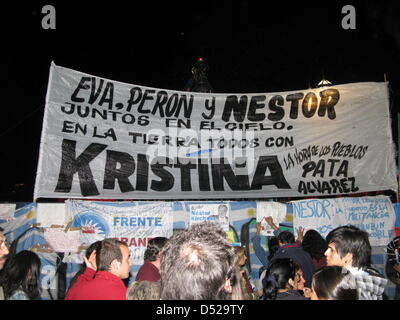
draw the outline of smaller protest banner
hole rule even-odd
[[[285,221],[287,208],[286,205],[278,202],[273,202],[257,201],[257,216],[256,220],[261,223],[262,231],[261,229],[260,235],[267,236],[273,236],[273,230],[271,226],[267,223],[265,218],[272,217],[273,221],[277,226],[284,221]]]
[[[16,207],[16,204],[10,204],[2,203],[4,204],[0,204],[0,220],[9,220],[13,218]]]
[[[305,228],[305,232],[309,229],[314,229],[320,233],[325,238],[329,232],[337,227],[344,225],[353,225],[368,232],[371,246],[385,246],[392,238],[394,234],[395,220],[395,214],[393,205],[388,196],[379,195],[374,197],[364,197],[324,199],[316,199],[296,201],[292,202],[293,206],[293,223],[295,232],[300,227]]]
[[[56,252],[78,252],[80,245],[80,231],[71,231],[65,232],[63,228],[46,228],[44,232],[44,237],[52,249]]]
[[[63,226],[67,224],[68,220],[66,213],[65,204],[63,203],[37,203],[37,223],[40,223],[40,227],[50,227],[53,225]]]
[[[195,204],[190,206],[190,225],[191,225],[205,221],[211,221],[219,223],[224,231],[229,231],[229,206],[226,204]]]

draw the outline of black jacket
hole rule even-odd
[[[293,244],[288,244],[280,247],[274,255],[272,259],[271,258],[271,263],[277,259],[284,258],[291,258],[300,265],[302,270],[305,281],[305,287],[311,288],[312,275],[315,269],[310,254],[302,249],[301,245],[297,243],[291,243]]]

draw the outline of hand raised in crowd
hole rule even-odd
[[[256,225],[256,235],[260,235],[261,230],[262,232],[263,227],[261,226],[261,222],[257,222]]]
[[[270,216],[266,217],[265,218],[266,222],[275,230],[278,230],[278,228],[273,221],[273,218]]]
[[[304,230],[306,230],[302,227],[298,227],[300,228],[296,228],[297,232],[297,240],[298,242],[302,242],[304,234]]]

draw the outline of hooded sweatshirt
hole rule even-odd
[[[280,247],[274,255],[272,259],[271,258],[271,263],[277,259],[286,258],[290,258],[299,264],[303,272],[303,276],[305,280],[305,287],[311,288],[312,276],[315,269],[313,264],[312,259],[309,253],[303,250],[300,244],[296,242],[297,243],[288,244]]]
[[[382,300],[385,288],[387,284],[388,280],[383,277],[379,272],[371,268],[368,268],[364,270],[357,268],[347,268],[352,274],[355,278],[356,285],[359,290],[359,300]]]

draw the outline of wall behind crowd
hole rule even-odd
[[[46,240],[44,235],[46,228],[42,228],[38,222],[37,203],[16,203],[16,210],[9,219],[0,219],[0,226],[4,228],[8,241],[18,240],[17,252],[24,250],[32,250],[38,254],[42,263],[41,276],[42,298],[47,300],[52,299],[62,299],[71,279],[80,267],[85,247],[80,248],[80,253],[55,252]],[[255,284],[258,279],[259,271],[261,264],[254,252],[251,240],[255,233],[255,227],[257,215],[257,201],[232,201],[228,202],[218,201],[211,202],[207,201],[202,202],[176,201],[173,205],[173,232],[189,227],[190,208],[191,204],[216,204],[225,203],[229,205],[229,216],[230,232],[233,242],[238,242],[245,246],[249,256],[249,262],[247,266],[251,281]],[[384,275],[386,259],[385,246],[372,246],[372,265]],[[293,211],[292,204],[286,203],[286,216],[279,228],[293,231]],[[394,298],[395,286],[390,281],[385,291],[389,298]],[[130,283],[134,280],[141,264],[133,264],[131,271]],[[400,204],[395,204],[395,211],[397,216],[396,225],[398,232],[400,225]],[[267,249],[267,238],[262,235],[262,246]],[[71,225],[61,227],[70,228]],[[52,227],[60,227],[58,224]]]

